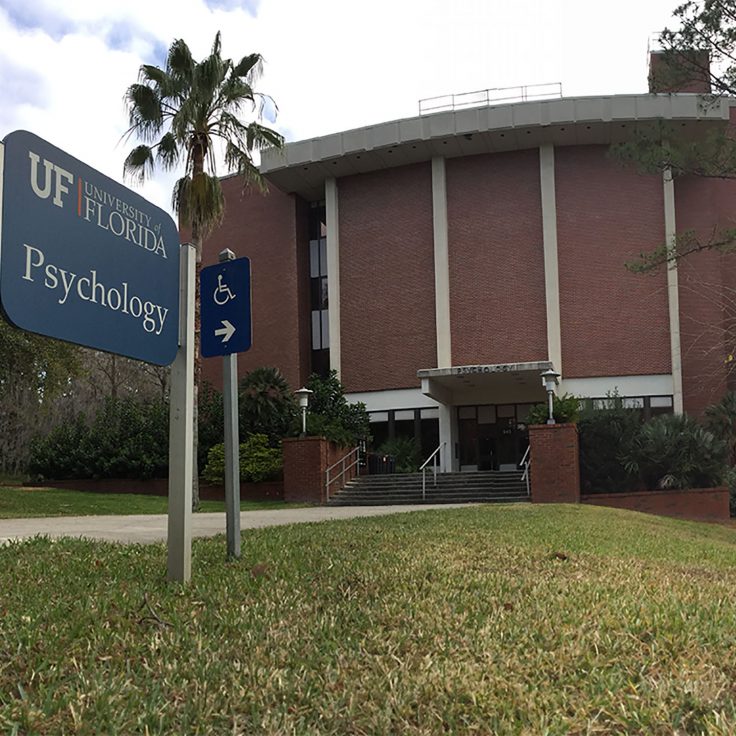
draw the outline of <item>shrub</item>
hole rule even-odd
[[[611,394],[601,408],[586,407],[581,413],[578,423],[580,450],[580,465],[581,487],[584,492],[613,492],[633,490],[640,485],[638,476],[627,469],[622,460],[622,456],[626,454],[632,441],[641,429],[641,418],[638,410],[624,407],[622,399],[616,394]]]
[[[379,448],[378,452],[383,455],[389,455],[395,457],[395,472],[400,473],[408,473],[417,472],[422,462],[421,447],[415,438],[409,437],[398,437],[388,440]]]
[[[736,392],[731,391],[726,394],[719,403],[709,406],[705,410],[706,427],[718,438],[726,442],[729,448],[730,458],[730,465],[736,464]]]
[[[282,453],[280,448],[273,448],[269,446],[269,438],[262,434],[255,434],[249,436],[244,443],[240,443],[240,481],[259,482],[275,479],[280,473],[283,466]],[[224,444],[220,443],[209,450],[207,463],[203,475],[206,480],[213,483],[224,483],[225,469]]]
[[[577,422],[579,413],[580,402],[579,398],[567,393],[560,397],[555,395],[553,401],[553,413],[555,420],[559,423],[573,423]],[[547,402],[543,404],[537,404],[530,409],[527,419],[527,424],[546,424],[549,416],[549,410]]]
[[[202,468],[205,466],[210,448],[224,441],[224,411],[222,394],[218,391],[208,382],[203,382],[199,389],[198,408],[198,467]]]
[[[722,482],[727,470],[728,447],[726,442],[716,438],[713,434],[685,415],[661,415],[644,425],[621,454],[626,469],[640,478],[648,489],[713,487]]]
[[[70,423],[61,425],[44,437],[37,438],[31,445],[30,470],[34,475],[49,479],[120,478],[142,479],[165,476],[168,468],[168,406],[162,401],[139,403],[131,398],[119,399],[107,399],[90,425],[81,414]]]

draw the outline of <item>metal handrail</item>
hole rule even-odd
[[[425,461],[420,468],[422,472],[422,501],[426,500],[426,469],[429,462],[433,460],[434,486],[437,487],[437,456],[438,454],[446,444],[446,442],[441,442],[438,446]]]
[[[521,478],[526,483],[527,495],[530,495],[530,463],[531,465],[530,452],[531,447],[529,444],[518,466],[524,466],[524,471]]]
[[[346,455],[326,469],[326,500],[329,501],[330,495],[330,485],[335,483],[338,480],[345,475],[345,473],[359,463],[360,459],[360,446],[357,446],[350,450]],[[330,479],[330,474],[339,464],[341,467],[341,471],[334,478]],[[356,455],[354,459],[350,464],[346,466],[346,463],[352,455]]]
[[[421,115],[443,111],[450,111],[499,103],[507,104],[515,102],[524,102],[536,99],[557,99],[562,97],[562,86],[561,82],[546,83],[498,88],[490,88],[483,90],[438,96],[430,98],[426,98],[419,101],[419,114]]]

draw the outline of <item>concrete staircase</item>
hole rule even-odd
[[[422,473],[408,474],[365,475],[355,478],[329,500],[328,504],[332,506],[354,506],[459,503],[503,503],[529,501],[526,484],[522,479],[522,470],[509,471],[495,471],[437,474],[437,487],[434,486],[432,473],[428,472],[426,478],[426,499],[422,499]]]

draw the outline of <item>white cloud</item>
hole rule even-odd
[[[578,0],[454,0],[372,0],[371,4],[354,0],[261,0],[254,18],[255,2],[187,0],[35,0],[6,0],[0,10],[0,137],[17,128],[28,129],[120,181],[123,161],[129,146],[118,142],[127,127],[122,96],[142,63],[163,63],[165,50],[174,38],[184,38],[198,58],[208,53],[217,29],[223,32],[223,54],[237,58],[250,51],[261,51],[267,61],[261,88],[275,98],[280,110],[276,125],[297,139],[416,114],[418,99],[447,93],[560,80],[566,95],[641,92],[646,86],[646,46],[649,35],[669,23],[675,0],[621,1],[615,5]],[[169,210],[173,175],[154,179],[140,193]]]

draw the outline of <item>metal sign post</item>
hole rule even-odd
[[[239,417],[237,383],[237,352],[223,356],[223,385],[224,431],[225,481],[226,532],[227,553],[228,557],[239,558],[241,553],[240,506]],[[234,260],[235,256],[233,251],[226,249],[219,254],[219,261],[222,263]]]
[[[239,558],[241,553],[240,514],[240,475],[237,370],[237,353],[249,349],[251,345],[251,312],[250,261],[246,258],[236,259],[233,251],[225,249],[219,255],[220,264],[203,269],[200,276],[201,322],[201,344],[203,357],[223,356],[224,449],[225,459],[225,493],[227,552],[228,557]]]
[[[180,300],[179,347],[171,371],[169,450],[168,525],[168,580],[187,583],[191,576],[191,531],[193,460],[193,424],[194,420],[193,401],[194,371],[194,306],[196,249],[192,244],[184,244],[180,250]]]

